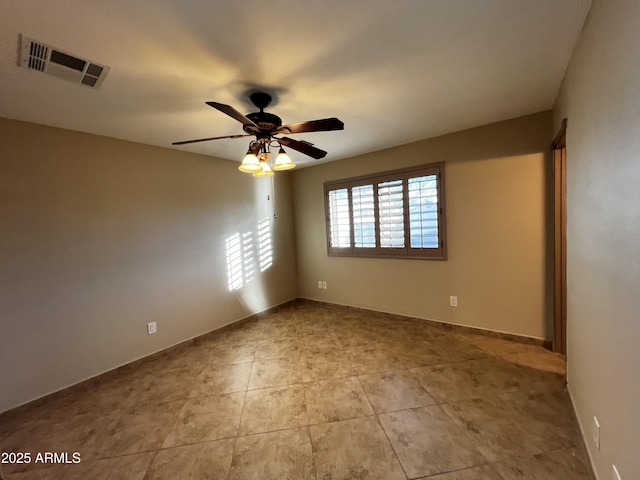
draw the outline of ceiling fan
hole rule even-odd
[[[315,147],[310,142],[297,140],[284,136],[278,136],[310,132],[344,130],[344,123],[335,117],[283,125],[281,118],[263,110],[271,103],[272,97],[266,92],[255,92],[250,95],[251,102],[261,111],[249,113],[245,116],[231,106],[215,102],[205,102],[210,106],[226,114],[241,123],[246,134],[222,136],[175,142],[171,145],[180,145],[215,140],[255,136],[255,140],[251,141],[245,157],[239,168],[242,172],[252,173],[256,176],[273,176],[273,170],[287,170],[296,167],[284,150],[283,145],[316,159],[325,157],[327,152]],[[268,163],[271,156],[270,149],[272,147],[279,147],[279,153],[272,167]]]

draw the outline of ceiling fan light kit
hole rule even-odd
[[[296,166],[284,149],[283,145],[316,159],[324,158],[328,153],[315,147],[309,142],[296,140],[286,137],[278,137],[279,134],[295,134],[309,132],[344,130],[344,123],[335,117],[292,124],[282,125],[282,120],[278,116],[263,111],[271,102],[271,96],[263,92],[255,92],[250,95],[251,102],[261,111],[243,115],[231,106],[214,102],[205,102],[210,106],[224,113],[243,124],[244,135],[233,135],[176,142],[172,145],[179,145],[214,140],[255,136],[255,140],[250,143],[246,154],[239,168],[241,172],[250,173],[257,177],[268,176],[273,176],[275,171],[284,171],[292,169]],[[280,148],[273,164],[269,163],[272,156],[270,150],[271,146]]]
[[[272,165],[269,162],[272,157],[270,150],[271,143],[263,141],[255,141],[251,143],[241,164],[238,168],[241,172],[253,174],[255,176],[273,176],[273,171],[283,171],[293,169],[296,165],[287,154],[282,146],[277,143],[277,139],[273,142],[279,145],[279,151],[275,161]],[[262,150],[259,154],[253,153],[258,150]]]

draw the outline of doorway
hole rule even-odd
[[[566,355],[566,319],[567,315],[566,296],[566,130],[567,122],[566,117],[562,122],[561,128],[552,144],[553,153],[554,225],[554,322],[553,351]]]

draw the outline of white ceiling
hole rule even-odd
[[[324,161],[331,161],[551,108],[590,5],[590,0],[113,0],[0,0],[0,116],[240,161],[249,139],[229,139],[172,148],[172,141],[243,133],[239,123],[203,103],[207,100],[230,104],[243,113],[256,110],[243,94],[251,88],[264,87],[278,96],[268,110],[289,123],[336,116],[345,123],[345,131],[299,134],[294,138],[309,141],[330,152]],[[18,67],[19,33],[112,68],[99,90]],[[289,153],[301,167],[319,162],[295,152]]]

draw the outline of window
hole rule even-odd
[[[334,256],[355,256],[401,258],[414,258],[446,260],[446,249],[444,211],[444,163],[428,165],[324,183],[327,230],[328,254]]]

